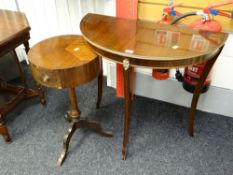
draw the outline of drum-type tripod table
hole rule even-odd
[[[58,165],[62,165],[62,164],[65,159],[68,149],[70,140],[75,130],[79,128],[90,128],[95,130],[99,134],[104,136],[111,137],[113,133],[109,132],[103,131],[99,123],[95,121],[90,121],[86,119],[81,119],[80,116],[81,113],[79,109],[77,104],[77,100],[75,92],[75,87],[88,82],[98,77],[98,91],[97,102],[96,107],[99,107],[102,95],[103,82],[102,67],[102,59],[94,53],[92,51],[86,43],[81,36],[75,35],[65,35],[47,39],[37,44],[30,50],[28,55],[31,68],[34,79],[40,84],[47,87],[62,89],[63,88],[68,88],[69,92],[71,110],[66,115],[72,120],[71,125],[68,131],[68,134],[64,136],[63,150],[57,163]]]

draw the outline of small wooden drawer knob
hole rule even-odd
[[[48,82],[50,79],[48,75],[45,75],[43,79],[43,82]]]

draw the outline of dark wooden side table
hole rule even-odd
[[[194,122],[197,103],[205,80],[208,74],[220,53],[229,34],[221,33],[216,33],[204,31],[200,31],[187,28],[183,26],[176,26],[157,24],[153,21],[132,20],[101,15],[93,14],[87,14],[82,20],[80,26],[84,39],[87,40],[90,45],[95,51],[98,54],[110,59],[111,60],[123,64],[124,88],[124,92],[125,96],[124,101],[124,129],[122,151],[122,159],[126,159],[129,132],[131,105],[131,75],[131,66],[141,66],[161,69],[183,67],[203,62],[207,62],[195,90],[193,97],[189,114],[188,132],[190,136],[193,136]]]
[[[31,68],[33,76],[38,83],[44,86],[48,87],[61,89],[64,88],[68,88],[69,92],[70,102],[70,111],[67,112],[68,117],[72,120],[72,122],[67,135],[64,136],[63,150],[57,163],[58,165],[62,165],[62,164],[65,159],[68,149],[70,140],[72,136],[76,129],[81,128],[89,128],[94,129],[97,133],[107,137],[111,137],[113,133],[109,132],[103,131],[99,123],[95,121],[90,121],[86,119],[81,119],[80,116],[81,112],[78,107],[76,94],[75,91],[75,87],[88,82],[98,77],[98,91],[97,102],[96,107],[98,108],[100,104],[102,95],[103,82],[102,67],[102,59],[93,52],[86,43],[81,36],[77,35],[65,35],[55,37],[42,41],[37,44],[30,50],[28,55]]]
[[[41,103],[45,104],[44,94],[41,88],[39,86],[38,90],[30,89],[28,88],[27,83],[15,51],[15,48],[22,44],[25,46],[26,54],[29,50],[29,45],[28,41],[30,38],[30,27],[24,14],[23,13],[5,10],[0,10],[0,57],[9,52],[13,52],[13,55],[17,64],[18,69],[23,86],[16,86],[9,84],[4,80],[0,79],[0,133],[8,144],[11,140],[8,130],[3,120],[6,114],[10,111],[19,103],[23,100],[28,98],[33,97],[39,96]]]

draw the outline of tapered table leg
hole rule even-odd
[[[36,86],[39,88],[35,89],[32,89],[28,88],[27,81],[26,83],[26,78],[24,74],[20,63],[18,59],[18,57],[15,50],[13,50],[13,53],[15,61],[17,64],[18,69],[20,76],[21,82],[22,82],[25,89],[25,99],[28,98],[36,97],[38,96],[40,100],[40,103],[43,105],[45,105],[46,101],[45,102],[45,97],[44,92],[41,86],[41,85]],[[29,50],[29,46],[28,44],[28,48],[27,52]],[[24,42],[27,43],[29,42]],[[26,49],[26,46],[25,47]]]
[[[127,153],[127,149],[129,137],[129,130],[130,122],[131,104],[131,69],[132,69],[130,65],[129,66],[129,62],[127,59],[123,61],[123,65],[124,69],[123,71],[124,81],[124,126],[123,137],[122,154],[122,159],[125,160],[126,158]]]
[[[221,52],[223,47],[216,53],[216,54],[212,59],[208,60],[204,68],[200,78],[196,87],[195,88],[194,94],[192,100],[191,107],[189,113],[189,119],[188,132],[190,136],[193,136],[194,134],[194,126],[195,114],[198,101],[199,97],[203,87],[205,81],[210,71],[218,57]]]
[[[103,71],[102,58],[100,58],[101,61],[100,62],[101,68],[100,73],[98,77],[98,90],[97,99],[96,108],[99,108],[100,107],[101,99],[102,101],[103,86]]]
[[[67,134],[64,137],[63,144],[63,148],[59,158],[57,162],[57,165],[61,166],[63,163],[67,155],[68,150],[70,141],[72,136],[76,129],[84,128],[88,128],[93,130],[97,133],[103,136],[107,137],[111,137],[113,136],[112,132],[106,131],[103,130],[98,122],[85,119],[80,119],[80,115],[81,113],[78,107],[77,100],[75,92],[75,88],[71,88],[69,89],[70,103],[71,108],[70,111],[69,110],[68,115],[70,118],[72,122]]]
[[[28,89],[27,81],[26,83],[26,78],[23,72],[22,68],[18,59],[18,57],[15,50],[13,50],[13,53],[15,61],[17,65],[20,76],[21,81],[26,89],[27,87]]]
[[[23,44],[25,48],[25,52],[28,53],[30,49],[29,42],[27,41],[26,40]]]

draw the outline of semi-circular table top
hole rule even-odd
[[[152,21],[135,20],[92,14],[87,14],[82,20],[80,24],[81,31],[85,39],[97,53],[117,62],[122,63],[123,59],[127,58],[131,64],[138,66],[145,66],[163,68],[168,68],[191,65],[205,61],[212,58],[213,55],[217,52],[219,48],[223,46],[228,36],[226,33],[217,33],[205,31],[191,29],[184,26],[176,26],[160,24],[156,24],[156,22]]]

